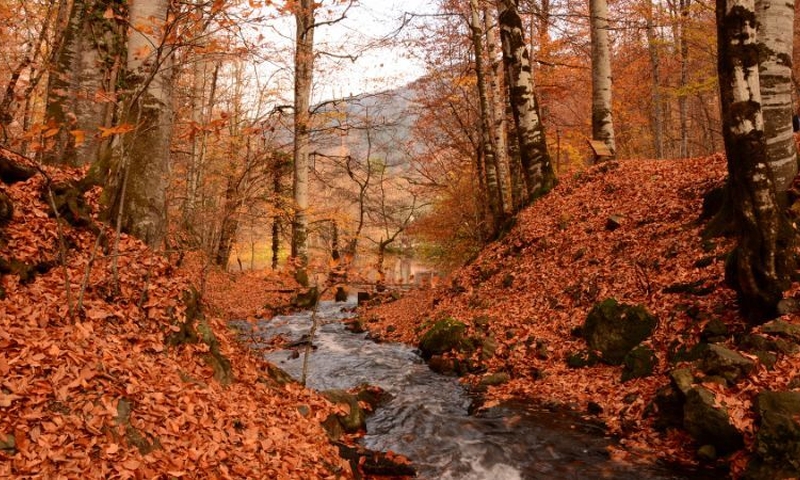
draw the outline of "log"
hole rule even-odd
[[[0,181],[7,184],[11,184],[29,179],[37,173],[37,169],[25,165],[32,162],[25,157],[6,148],[0,146]]]

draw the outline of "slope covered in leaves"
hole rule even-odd
[[[187,318],[186,295],[191,283],[200,284],[190,270],[176,268],[175,262],[155,254],[133,238],[121,236],[118,255],[113,255],[113,231],[105,231],[108,249],[91,228],[56,224],[40,194],[48,190],[41,174],[25,182],[1,187],[14,202],[15,212],[11,223],[0,231],[0,257],[8,263],[32,265],[25,275],[7,274],[0,281],[4,295],[0,303],[0,478],[346,478],[350,474],[319,424],[334,408],[319,396],[293,384],[281,385],[266,375],[266,364],[237,343],[224,320],[243,313],[240,302],[217,295],[214,313],[194,322],[199,336],[208,339],[213,332],[217,343],[177,341]],[[207,290],[228,288],[228,295],[248,294],[248,301],[264,305],[272,280],[250,277],[247,293],[234,290],[224,278],[211,276]],[[47,170],[54,181],[74,180],[82,173]],[[231,372],[214,371],[220,357],[231,361]],[[92,191],[88,203],[96,208],[98,192]],[[118,261],[115,281],[113,259]]]
[[[383,338],[417,344],[432,320],[450,317],[467,324],[470,335],[483,335],[486,328],[498,344],[490,359],[480,360],[480,348],[471,359],[483,363],[488,372],[507,372],[511,379],[507,384],[491,388],[487,394],[489,405],[508,397],[521,397],[547,403],[556,402],[583,412],[594,411],[613,433],[620,435],[632,451],[649,452],[672,459],[691,460],[697,447],[681,432],[656,433],[646,412],[657,390],[670,382],[666,373],[675,366],[669,354],[698,343],[703,329],[712,319],[722,319],[732,332],[725,343],[731,346],[734,335],[746,328],[736,309],[734,293],[724,285],[724,256],[732,246],[731,240],[704,241],[700,234],[703,226],[699,220],[703,194],[723,182],[726,170],[724,157],[717,155],[713,157],[671,161],[630,160],[604,164],[567,179],[546,196],[522,213],[510,233],[484,250],[474,261],[454,274],[450,282],[430,291],[416,292],[395,303],[386,304],[366,313],[366,326]],[[603,365],[574,369],[566,364],[568,355],[587,349],[584,340],[573,335],[594,304],[607,298],[630,304],[642,304],[660,319],[655,334],[647,341],[657,353],[658,365],[654,376],[621,382],[621,368]],[[730,388],[707,382],[752,447],[754,420],[751,406],[753,394],[764,388],[786,389],[788,382],[800,372],[800,355],[783,355],[771,371],[760,364],[746,380]],[[476,383],[483,375],[477,374],[467,378]],[[785,318],[794,324],[800,320],[797,316]]]

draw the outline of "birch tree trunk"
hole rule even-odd
[[[164,238],[166,228],[166,190],[173,117],[172,94],[172,48],[166,44],[167,16],[170,2],[166,0],[137,0],[130,4],[130,24],[132,29],[128,40],[127,69],[127,84],[132,86],[132,93],[126,102],[121,120],[133,130],[118,137],[115,141],[111,175],[105,192],[110,218],[120,222],[122,230],[141,239],[151,246],[158,246]]]
[[[788,286],[788,227],[776,191],[776,184],[767,160],[767,149],[762,111],[759,75],[759,49],[754,0],[716,0],[718,39],[718,67],[723,126],[723,134],[728,162],[730,198],[738,235],[738,244],[726,267],[726,280],[737,291],[741,308],[751,321],[760,322],[776,315],[778,302],[782,299],[782,293]]]
[[[680,147],[680,158],[688,158],[690,154],[689,149],[688,103],[688,89],[689,75],[688,66],[689,60],[688,33],[689,12],[691,4],[691,0],[680,0],[680,12],[681,16],[680,33],[680,77],[678,101],[679,105]]]
[[[109,0],[75,0],[73,4],[55,64],[54,71],[50,76],[47,91],[46,117],[59,131],[53,138],[53,142],[43,156],[46,163],[79,166],[90,164],[97,160],[103,142],[99,134],[99,127],[108,127],[107,120],[114,105],[108,93],[112,92],[116,81],[116,64],[121,61],[124,46],[123,33],[115,20],[103,16],[108,9],[122,15],[117,2]]]
[[[308,185],[310,139],[309,125],[310,121],[310,102],[313,74],[314,54],[313,50],[314,38],[315,4],[314,0],[299,0],[296,4],[295,16],[296,24],[294,108],[294,177],[293,188],[295,208],[292,235],[292,255],[297,265],[296,278],[302,286],[308,286],[309,281],[307,272],[308,262],[307,231]]]
[[[610,50],[608,36],[608,9],[606,0],[590,0],[592,71],[592,135],[594,140],[603,141],[614,156],[616,152],[615,139],[612,116],[612,83],[610,57]]]
[[[658,38],[656,34],[654,23],[653,0],[645,0],[646,17],[647,27],[646,26],[648,45],[649,57],[651,69],[651,99],[652,103],[651,122],[653,133],[653,142],[655,158],[660,159],[664,158],[664,148],[663,133],[664,127],[660,80],[660,62],[658,53]]]
[[[765,0],[756,0],[755,4],[757,20],[759,25],[758,38],[760,57],[759,73],[767,150],[768,164],[773,174],[777,192],[785,191],[791,184],[798,171],[796,147],[793,134],[792,119],[792,70],[794,5],[785,1]]]
[[[485,8],[482,8],[486,40],[487,55],[490,60],[490,64],[486,70],[486,75],[489,87],[490,108],[492,135],[495,156],[498,166],[498,182],[500,187],[505,213],[511,212],[513,203],[511,196],[510,165],[507,147],[506,96],[502,81],[504,73],[502,58],[502,52],[498,50],[498,44],[495,32],[497,27],[490,24],[490,16]]]
[[[509,98],[515,123],[523,176],[525,180],[527,201],[528,203],[547,193],[555,186],[556,180],[547,148],[544,128],[540,118],[538,102],[534,91],[529,49],[524,40],[523,24],[517,10],[518,4],[517,0],[501,0],[498,4],[498,12],[505,69],[509,92]]]
[[[487,93],[484,59],[483,33],[478,0],[470,0],[470,19],[471,37],[475,58],[475,67],[479,100],[481,138],[480,143],[484,164],[484,170],[487,199],[491,216],[491,228],[490,237],[494,236],[499,230],[503,221],[504,209],[501,186],[498,181],[500,175],[500,168],[495,155],[492,138],[492,130]]]

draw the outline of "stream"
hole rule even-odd
[[[720,478],[715,475],[676,469],[660,465],[634,465],[610,460],[605,447],[612,443],[598,428],[569,415],[529,409],[520,404],[506,404],[475,415],[469,415],[468,410],[473,398],[454,378],[432,372],[412,347],[395,343],[375,343],[362,334],[354,334],[346,330],[341,320],[353,316],[349,311],[355,303],[321,302],[317,315],[318,325],[309,362],[307,385],[316,390],[349,389],[364,383],[378,386],[388,392],[390,400],[382,405],[367,419],[367,433],[360,442],[369,449],[396,452],[409,457],[417,469],[419,479],[506,480],[529,479],[655,479]],[[303,312],[262,321],[251,334],[258,347],[279,335],[293,342],[309,332],[311,324],[311,312]],[[266,358],[296,378],[301,378],[304,348],[300,347],[300,357],[290,350],[277,350],[266,354]]]

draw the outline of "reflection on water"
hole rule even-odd
[[[609,459],[605,449],[611,442],[589,426],[577,423],[575,418],[550,412],[534,411],[517,404],[502,405],[474,417],[467,414],[471,399],[456,379],[436,374],[430,371],[413,349],[401,344],[377,344],[365,338],[365,334],[353,334],[345,330],[340,320],[352,315],[345,310],[355,305],[322,302],[318,314],[319,327],[313,344],[318,347],[310,355],[308,386],[318,390],[351,388],[366,383],[382,387],[392,398],[368,419],[364,446],[376,450],[391,450],[409,457],[418,469],[420,478],[433,479],[511,480],[522,479],[653,479],[714,478],[716,476],[679,472],[660,466],[638,466],[619,463]],[[310,329],[310,312],[263,320],[254,336],[266,342],[278,334],[296,341]],[[267,354],[267,358],[296,378],[300,378],[303,358],[293,358],[290,351],[282,350]]]

